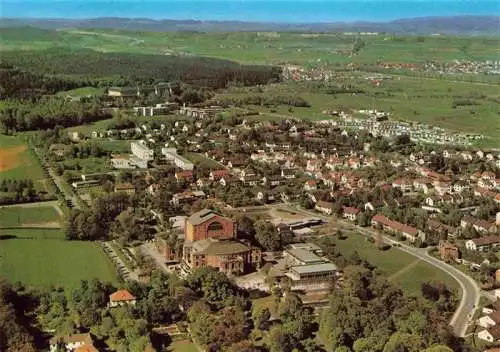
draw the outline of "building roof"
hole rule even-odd
[[[321,263],[317,264],[305,265],[291,267],[290,270],[294,271],[300,275],[302,274],[306,274],[319,273],[326,272],[337,271],[337,267],[335,264],[331,263]]]
[[[353,207],[349,207],[345,206],[344,208],[343,206],[343,212],[346,214],[350,214],[357,215],[360,211],[360,209]]]
[[[192,248],[198,252],[203,253],[207,255],[223,255],[236,254],[245,252],[249,251],[249,247],[237,241],[231,240],[221,240],[207,239],[193,242]]]
[[[119,290],[113,293],[109,296],[110,301],[114,302],[127,301],[135,300],[137,298],[131,294],[128,290],[122,289],[123,290]]]
[[[321,247],[311,242],[306,242],[308,243],[296,243],[290,244],[290,247],[294,249],[304,249],[310,251],[321,251]],[[282,225],[287,226],[288,229],[290,227],[284,224]]]
[[[127,190],[134,189],[135,191],[135,186],[130,183],[122,183],[120,184],[116,184],[115,186],[115,190]]]
[[[500,322],[500,311],[497,310],[487,316],[497,324],[499,324]]]
[[[471,240],[476,246],[480,246],[493,244],[496,243],[500,243],[500,236],[492,235],[491,236],[487,236],[473,239]]]
[[[100,352],[91,344],[89,345],[85,344],[75,349],[74,352]]]
[[[496,325],[492,327],[488,329],[487,329],[491,336],[493,337],[494,341],[496,341],[500,339],[500,325]]]
[[[305,263],[316,263],[325,261],[320,258],[320,257],[313,253],[308,250],[301,248],[291,248],[293,249],[288,249],[286,252],[290,255],[294,257],[298,260]]]
[[[189,222],[193,225],[199,225],[215,217],[220,215],[216,213],[210,209],[205,208],[191,215],[188,219]]]
[[[372,219],[372,220],[390,228],[394,230],[399,231],[406,234],[413,235],[417,235],[418,233],[418,229],[412,227],[389,219],[381,214],[376,214]]]
[[[92,345],[93,341],[91,335],[88,333],[84,333],[82,334],[76,334],[61,336],[55,336],[51,338],[49,344],[54,345],[60,342],[66,343],[82,342],[85,344]]]
[[[321,200],[316,203],[316,205],[317,207],[322,208],[328,209],[332,209],[333,205],[333,203],[332,202],[322,201]]]

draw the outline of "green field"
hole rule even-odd
[[[71,90],[58,92],[57,95],[62,96],[78,96],[76,97],[91,96],[95,95],[99,96],[104,94],[104,88],[84,87],[80,88],[79,88]]]
[[[19,281],[26,285],[32,286],[47,287],[51,285],[61,286],[65,288],[73,288],[79,286],[80,280],[97,278],[105,281],[116,282],[116,275],[113,267],[97,244],[90,242],[64,241],[61,230],[49,230],[18,229],[14,230],[0,230],[0,236],[15,236],[15,238],[4,239],[0,240],[0,275],[10,281],[15,282]]]
[[[336,247],[344,256],[349,257],[355,250],[359,256],[378,268],[389,278],[391,282],[401,286],[405,292],[411,295],[420,295],[420,288],[422,283],[429,281],[441,281],[451,288],[459,290],[459,284],[447,274],[431,265],[418,260],[414,257],[394,247],[384,251],[378,250],[371,242],[367,241],[367,237],[360,234],[349,234],[347,238],[342,240],[336,239]]]
[[[284,62],[307,63],[343,63],[347,62],[372,63],[378,60],[406,62],[415,62],[468,59],[477,60],[493,60],[498,57],[500,44],[497,38],[465,37],[419,37],[413,36],[395,37],[391,35],[362,36],[364,46],[355,55],[351,55],[352,48],[357,39],[356,35],[345,35],[338,33],[288,33],[266,32],[202,33],[175,32],[167,33],[142,32],[106,29],[70,29],[54,31],[26,27],[22,29],[5,28],[0,31],[2,39],[0,46],[1,50],[40,49],[55,47],[84,48],[105,52],[128,52],[132,53],[215,57],[249,63],[280,63]]]
[[[199,351],[195,344],[190,341],[186,340],[182,340],[178,341],[175,341],[170,344],[167,350],[169,352],[199,352]]]
[[[0,227],[14,227],[19,226],[40,225],[46,223],[57,222],[61,221],[61,216],[53,206],[24,207],[20,206],[10,206],[8,207],[0,207]]]
[[[345,111],[375,109],[389,112],[392,119],[420,122],[443,128],[450,131],[458,131],[463,133],[480,134],[488,137],[484,142],[494,147],[500,147],[500,102],[498,98],[500,91],[500,85],[459,82],[402,76],[394,76],[392,80],[383,81],[380,87],[374,87],[366,80],[364,72],[339,77],[339,83],[344,84],[348,83],[362,89],[364,93],[325,94],[320,91],[315,91],[311,84],[292,82],[261,87],[259,92],[254,88],[233,88],[218,94],[217,99],[243,99],[249,96],[271,97],[276,96],[299,96],[308,102],[312,107],[292,107],[281,105],[267,107],[263,106],[249,105],[249,109],[257,111],[262,114],[260,118],[280,119],[290,117],[317,120],[330,118],[321,111],[328,109]],[[458,101],[467,99],[472,101],[477,105],[463,106],[453,106]]]
[[[24,179],[28,178],[34,180],[41,180],[46,178],[37,158],[29,148],[20,136],[8,136],[0,134],[0,179]]]
[[[183,156],[187,159],[194,163],[196,166],[207,169],[218,169],[225,168],[224,165],[223,165],[216,161],[212,159],[208,158],[201,154],[197,153],[185,153]]]

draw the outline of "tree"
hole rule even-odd
[[[349,347],[345,346],[341,346],[337,348],[336,347],[335,352],[351,352],[351,349]]]
[[[397,352],[401,351],[410,352],[418,352],[422,350],[423,344],[423,340],[421,336],[405,333],[399,332],[395,332],[389,339],[384,348],[383,352]]]
[[[255,310],[254,311],[253,317],[254,325],[257,329],[264,330],[268,328],[271,315],[269,308],[265,307],[260,307],[259,309]]]
[[[290,335],[285,333],[280,325],[276,325],[271,328],[267,336],[266,344],[269,348],[270,352],[291,352],[295,346],[295,342]]]
[[[422,351],[425,352],[452,352],[454,351],[450,348],[444,345],[434,345]]]

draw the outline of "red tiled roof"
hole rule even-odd
[[[381,214],[376,214],[372,219],[372,221],[374,221],[390,228],[394,230],[399,231],[403,233],[411,235],[415,235],[419,233],[417,229],[412,227],[405,224],[400,223],[396,221],[391,220]]]
[[[211,175],[213,175],[213,177],[220,177],[218,178],[228,175],[229,171],[225,169],[221,169],[219,170],[215,170],[211,171]]]
[[[479,245],[479,246],[483,245],[487,245],[496,243],[500,243],[500,236],[492,235],[491,236],[487,236],[473,239],[472,240],[475,245]]]
[[[343,212],[346,214],[352,214],[357,215],[360,211],[360,209],[353,207],[349,207],[345,206],[344,208],[343,206]]]
[[[115,292],[109,296],[110,300],[111,301],[115,302],[124,301],[129,301],[137,299],[128,291],[123,289]]]
[[[74,352],[100,352],[92,345],[82,345],[74,350]]]

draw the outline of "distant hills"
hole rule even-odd
[[[32,26],[47,29],[80,28],[93,28],[164,32],[230,32],[253,31],[289,31],[312,32],[387,32],[399,34],[410,34],[427,35],[434,34],[457,35],[500,35],[500,16],[456,16],[454,17],[429,17],[404,19],[387,22],[342,22],[298,24],[247,22],[233,21],[164,20],[155,20],[144,18],[118,18],[114,17],[106,18],[80,19],[40,19],[32,18],[20,19],[0,18],[0,27]]]

